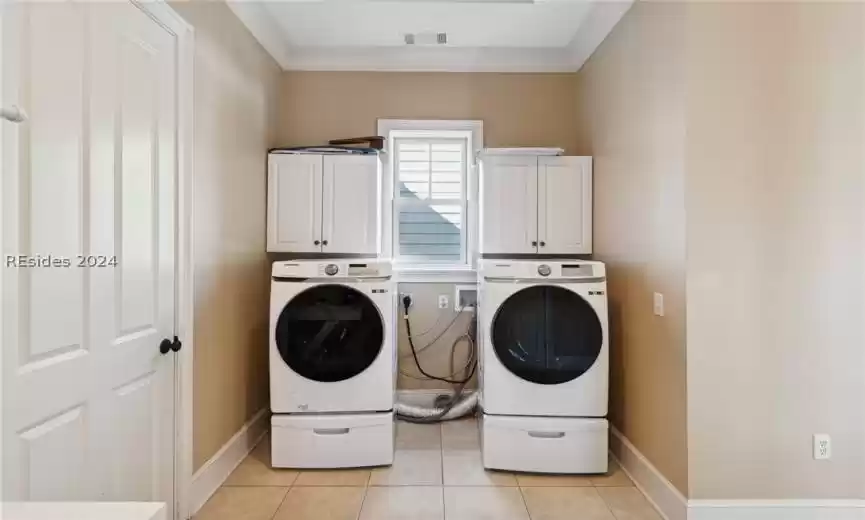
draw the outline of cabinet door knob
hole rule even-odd
[[[327,244],[328,246],[328,241],[326,240],[325,239],[322,243],[322,245],[326,246]]]
[[[537,246],[538,244],[538,242],[536,241],[532,241],[531,244],[533,246]]]
[[[545,242],[543,241],[542,241],[538,244],[542,247],[546,246],[545,245]]]
[[[314,245],[319,245],[322,243],[318,240],[315,240],[314,243]]]

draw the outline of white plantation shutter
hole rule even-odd
[[[467,140],[459,138],[425,139],[398,138],[394,141],[395,199],[395,257],[402,262],[464,264],[466,260],[466,196]]]

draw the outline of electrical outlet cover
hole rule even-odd
[[[825,460],[831,458],[831,437],[827,434],[814,434],[813,439],[813,456],[815,460]]]
[[[449,307],[449,299],[447,295],[441,294],[443,295],[439,295],[438,300],[438,305],[439,309],[445,309]]]

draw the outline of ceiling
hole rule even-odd
[[[269,1],[229,0],[229,5],[262,44],[286,70],[397,70],[547,72],[574,71],[580,67],[629,8],[632,0],[293,0]],[[441,46],[434,43],[436,33],[447,33],[447,43]],[[416,35],[417,45],[406,45],[406,34]]]

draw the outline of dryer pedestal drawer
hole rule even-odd
[[[547,473],[586,474],[606,473],[608,464],[608,423],[606,419],[592,418],[562,418],[515,416],[497,416],[483,414],[481,420],[481,435],[483,464],[485,468],[515,471]]]
[[[272,466],[279,468],[344,468],[389,465],[393,463],[395,430],[393,412],[387,413],[308,415],[273,415],[271,420]]]

